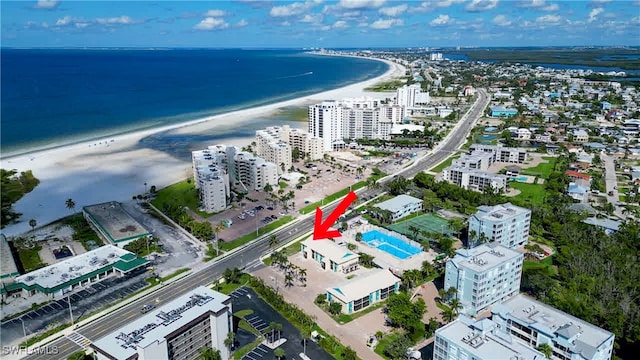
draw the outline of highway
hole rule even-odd
[[[142,299],[123,306],[122,308],[74,331],[92,342],[124,326],[141,315],[140,308],[147,303],[155,303],[159,306],[199,286],[208,284],[220,277],[225,269],[237,267],[242,268],[256,264],[260,256],[270,251],[268,245],[268,236],[264,236],[258,240],[235,252],[190,275],[173,283],[165,285],[160,289]],[[490,100],[485,90],[479,89],[478,98],[453,131],[433,152],[420,159],[416,160],[412,165],[393,175],[411,178],[421,171],[428,170],[443,161],[465,143],[468,134],[477,119],[481,117]],[[299,220],[286,225],[274,232],[282,245],[312,231],[314,218],[313,213]],[[65,359],[72,353],[82,348],[67,337],[63,337],[47,345],[48,351],[41,351],[50,355],[38,354],[30,355],[25,359],[49,359],[54,358]],[[363,188],[358,191],[358,197],[368,197],[378,194],[381,190]],[[334,203],[323,209],[324,214],[329,214],[338,204]],[[394,178],[390,176],[380,180],[381,186]]]

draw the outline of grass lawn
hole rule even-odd
[[[362,181],[355,184],[350,187],[341,190],[335,193],[328,196],[324,199],[324,204],[327,204],[339,198],[347,195],[350,190],[354,191],[363,187],[366,186],[366,182]],[[300,212],[302,214],[306,214],[315,211],[316,207],[322,206],[323,202],[317,202],[308,205],[301,209]]]
[[[288,257],[302,250],[301,249],[300,243],[304,240],[300,240],[291,244],[285,248],[282,250],[284,250],[284,254]],[[270,266],[272,264],[272,260],[271,255],[263,260],[263,262],[266,266]]]
[[[249,279],[250,279],[250,275],[243,273],[240,277],[239,281],[236,283],[230,283],[224,282],[220,284],[216,280],[216,284],[211,288],[217,291],[227,295],[231,293],[240,287],[243,286],[248,283]]]
[[[398,87],[401,87],[406,84],[406,80],[402,78],[400,79],[395,79],[387,81],[380,82],[369,87],[363,90],[366,91],[379,92],[387,92],[396,91]]]
[[[211,216],[212,214],[201,211],[198,210],[199,206],[198,192],[194,185],[193,181],[188,182],[185,180],[169,186],[158,191],[154,200],[150,200],[152,204],[159,209],[163,209],[163,204],[167,203],[176,204],[182,207],[187,207],[202,217],[207,218]]]
[[[514,198],[522,200],[525,204],[530,205],[541,205],[544,201],[544,199],[546,194],[545,190],[544,185],[540,184],[531,184],[516,182],[514,181],[509,183],[509,186],[515,189],[520,190],[520,194],[514,197]]]
[[[392,333],[385,336],[381,339],[379,341],[377,346],[375,347],[374,352],[379,355],[385,359],[390,359],[385,355],[384,354],[384,349],[393,341],[397,338],[401,336],[401,334],[397,333]]]
[[[281,226],[286,224],[294,219],[290,214],[286,216],[266,225],[258,229],[258,235],[254,232],[243,236],[232,241],[228,243],[226,242],[220,242],[219,245],[220,250],[227,251],[231,250],[235,248],[243,245],[255,239],[260,236],[272,231]]]
[[[552,276],[556,274],[556,270],[553,264],[552,256],[550,256],[538,262],[537,261],[525,260],[523,263],[523,271],[529,270],[542,269],[547,269],[548,275]]]
[[[443,171],[443,169],[451,165],[452,161],[455,159],[460,157],[462,155],[459,153],[453,155],[448,158],[443,162],[435,167],[429,170],[429,171],[438,173]]]
[[[258,335],[258,338],[251,343],[248,344],[240,348],[233,353],[233,358],[236,359],[241,359],[248,353],[258,346],[259,346],[262,341],[262,337]],[[239,327],[242,327],[243,322],[248,326],[250,327],[246,321],[242,320],[239,325]],[[255,330],[251,331],[255,333]]]
[[[20,261],[25,271],[28,272],[47,266],[47,264],[43,263],[38,253],[41,249],[41,246],[36,246],[30,249],[26,249],[18,248],[18,253]]]
[[[254,311],[250,309],[244,309],[246,310],[241,310],[233,314],[234,316],[239,318],[243,318],[249,315],[253,314]]]
[[[537,166],[531,168],[523,169],[522,174],[527,175],[538,176],[542,178],[547,179],[551,173],[554,169],[557,159],[554,157],[541,157],[548,162],[538,164]]]

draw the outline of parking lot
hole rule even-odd
[[[69,302],[70,301],[74,320],[114,303],[142,289],[149,284],[144,280],[149,276],[149,272],[143,271],[129,277],[115,278],[109,278],[67,296],[55,300],[35,310],[30,311],[16,318],[0,323],[1,342],[3,346],[13,344],[22,341],[25,333],[29,336],[45,330],[52,326],[56,326],[70,321]]]
[[[233,310],[235,312],[246,309],[250,309],[254,312],[245,318],[252,326],[263,334],[267,338],[270,336],[268,327],[271,322],[282,324],[281,336],[288,340],[280,346],[286,353],[285,359],[301,359],[300,354],[304,351],[303,341],[298,330],[289,322],[266,303],[250,288],[242,287],[231,293]],[[275,359],[274,350],[262,344],[245,355],[242,359],[249,360],[268,360]],[[306,355],[311,359],[315,360],[332,359],[319,345],[309,339],[306,343]]]

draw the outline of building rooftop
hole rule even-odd
[[[514,319],[541,333],[546,334],[551,337],[557,336],[566,339],[573,345],[572,352],[581,353],[588,359],[593,358],[596,348],[605,342],[613,338],[614,334],[578,318],[535,300],[533,298],[519,294],[494,307],[492,313],[506,319]]]
[[[50,292],[58,290],[72,283],[77,283],[89,277],[94,276],[112,266],[125,273],[141,266],[149,262],[145,259],[139,258],[134,254],[128,251],[113,245],[106,245],[90,251],[67,259],[40,269],[35,270],[26,274],[16,277],[15,282],[30,287],[37,287],[44,292]]]
[[[113,332],[94,342],[92,346],[100,349],[118,359],[130,359],[137,353],[137,348],[145,348],[158,340],[162,340],[175,331],[207,312],[217,313],[225,309],[230,303],[230,297],[202,286],[189,292],[131,322],[127,325]]]
[[[0,279],[7,277],[11,277],[19,274],[15,261],[11,252],[10,247],[8,241],[4,235],[0,233]]]
[[[112,201],[83,207],[83,210],[91,219],[109,238],[109,240],[115,243],[152,235],[147,230],[127,213],[118,202]]]
[[[589,175],[575,171],[569,170],[568,169],[565,173],[567,176],[572,177],[578,178],[589,181],[591,178]]]
[[[401,280],[388,270],[384,269],[379,269],[347,281],[337,286],[328,288],[327,291],[337,298],[346,303],[362,298],[377,290],[392,286]]]
[[[423,200],[407,195],[398,195],[392,199],[379,203],[375,207],[393,212],[401,211],[406,207],[417,202],[421,203]]]
[[[523,258],[523,254],[519,252],[495,243],[489,244],[491,245],[485,244],[469,249],[458,249],[454,258],[449,260],[459,267],[470,269],[476,272],[481,272],[489,270],[506,262],[508,262],[519,257]]]
[[[359,258],[359,255],[347,249],[346,246],[341,246],[330,240],[318,240],[308,239],[300,243],[303,245],[313,250],[326,257],[337,264],[341,264]]]
[[[616,231],[618,230],[621,224],[621,222],[605,218],[601,219],[594,217],[590,217],[588,218],[583,220],[583,223],[600,227],[606,229]]]
[[[500,359],[534,360],[539,359],[545,359],[544,355],[536,350],[526,346],[515,340],[508,334],[496,328],[496,324],[489,319],[475,320],[464,315],[460,315],[456,320],[440,328],[436,331],[436,335],[451,342],[455,342],[457,346],[481,359],[495,359],[498,353]]]
[[[524,214],[531,213],[531,210],[513,205],[510,203],[507,203],[494,206],[479,206],[477,213],[472,215],[480,220],[491,221],[503,221]]]
[[[444,171],[448,170],[453,171],[458,171],[469,174],[489,179],[494,179],[504,181],[506,181],[509,177],[505,175],[499,174],[495,174],[490,172],[474,169],[469,168],[459,165],[452,165],[442,170]]]

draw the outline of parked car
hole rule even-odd
[[[267,210],[272,211],[275,209],[272,207],[267,207]]]

